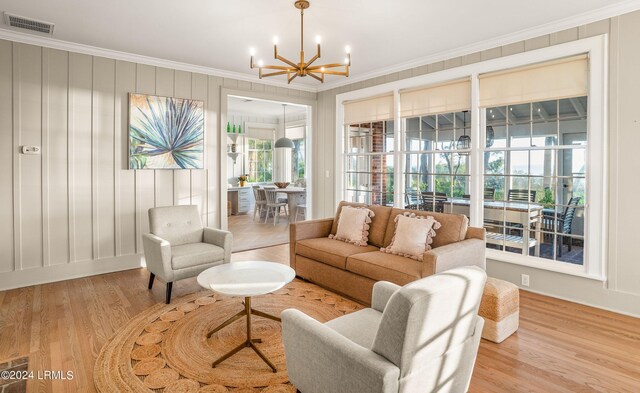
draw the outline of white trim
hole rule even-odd
[[[316,124],[318,107],[317,100],[303,97],[284,96],[272,93],[231,89],[222,87],[220,93],[220,116],[221,120],[218,127],[219,138],[218,141],[219,145],[218,149],[220,156],[220,178],[219,180],[220,204],[219,208],[221,213],[220,220],[220,228],[224,230],[228,230],[227,203],[227,179],[226,140],[227,138],[225,129],[227,121],[228,101],[229,96],[252,99],[291,104],[303,105],[307,106],[307,130],[306,141],[308,150],[306,160],[307,164],[312,163],[314,158],[312,139],[314,130],[312,124]],[[307,182],[307,211],[311,212],[313,205],[313,184],[314,178]],[[309,166],[309,175],[311,175],[312,166]]]
[[[386,94],[397,94],[400,90],[438,84],[466,77],[472,77],[472,90],[471,111],[476,121],[472,120],[472,133],[476,138],[471,147],[475,157],[472,180],[481,168],[484,151],[484,133],[481,129],[486,123],[479,104],[478,77],[481,74],[533,64],[574,55],[588,53],[591,59],[589,77],[589,123],[587,204],[584,208],[599,214],[586,214],[585,235],[588,240],[585,244],[585,264],[576,268],[564,266],[563,262],[555,262],[533,257],[525,257],[506,252],[495,252],[487,250],[488,255],[494,255],[494,259],[598,280],[606,282],[607,220],[608,214],[606,209],[608,198],[606,194],[608,181],[608,111],[607,100],[608,78],[608,34],[593,37],[526,52],[396,81],[336,95],[336,122],[335,126],[336,138],[336,180],[335,199],[337,203],[344,198],[344,189],[345,179],[343,167],[344,163],[344,102]],[[472,226],[483,226],[483,207],[479,198],[474,197],[471,206]],[[482,195],[482,186],[476,181],[471,186],[476,195]],[[400,162],[402,151],[395,151],[394,162]],[[598,166],[591,163],[603,163]]]
[[[344,101],[346,101],[350,98],[342,98],[341,95],[337,95],[336,98],[335,119],[336,123],[334,128],[335,134],[335,147],[334,158],[335,162],[334,181],[334,206],[338,206],[343,199],[345,185],[344,166],[345,142],[344,129]],[[357,93],[357,91],[353,91],[352,93]],[[350,94],[345,93],[347,97]]]
[[[0,39],[78,53],[101,57],[166,68],[221,77],[273,86],[284,87],[290,89],[317,93],[317,87],[312,85],[290,85],[284,80],[271,78],[261,79],[256,74],[251,74],[225,70],[170,60],[136,54],[65,41],[45,36],[36,35],[23,33],[0,27]]]
[[[521,254],[501,251],[493,249],[486,249],[486,259],[514,264],[549,271],[587,278],[598,281],[606,281],[606,277],[602,275],[593,275],[585,272],[585,267],[581,265],[574,265],[569,263],[565,263],[532,256],[525,256]]]
[[[52,265],[39,268],[20,270],[2,273],[0,276],[0,291],[30,286],[85,277],[102,274],[138,268],[142,267],[142,255],[133,254],[125,256],[107,258],[71,263]]]
[[[391,74],[442,61],[483,51],[510,44],[585,25],[639,10],[640,6],[640,0],[628,0],[601,8],[534,27],[507,34],[479,42],[449,50],[442,51],[434,54],[385,67],[344,79],[332,81],[318,87],[317,92],[324,91]]]

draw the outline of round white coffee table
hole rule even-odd
[[[296,272],[288,266],[279,263],[260,261],[250,261],[246,262],[237,262],[219,265],[209,268],[198,275],[197,280],[202,287],[227,296],[244,296],[244,309],[233,316],[208,333],[206,338],[210,338],[213,334],[246,315],[247,333],[246,341],[212,363],[213,368],[246,347],[252,348],[271,369],[274,373],[277,371],[275,367],[258,348],[255,344],[262,343],[262,339],[254,339],[251,335],[251,316],[254,315],[278,321],[282,320],[275,316],[251,308],[251,297],[270,293],[280,289],[293,280]]]

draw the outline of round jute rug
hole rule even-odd
[[[243,298],[221,296],[209,291],[203,291],[172,300],[170,305],[158,304],[136,316],[117,332],[102,349],[94,368],[94,381],[98,392],[217,393],[295,393],[296,389],[288,381],[280,323],[256,316],[252,316],[252,336],[263,340],[258,346],[275,365],[278,371],[274,373],[251,349],[246,348],[214,368],[210,367],[212,362],[246,339],[246,321],[241,319],[224,328],[207,340],[208,332],[242,309]],[[291,308],[299,309],[319,321],[324,322],[362,308],[359,304],[341,297],[310,283],[295,281],[275,293],[252,298],[252,308],[274,315],[279,315],[284,309]]]

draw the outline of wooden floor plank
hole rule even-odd
[[[470,392],[561,392],[640,392],[640,319],[630,317],[528,292],[521,292],[520,331],[499,345],[482,340]],[[93,366],[100,349],[117,330],[133,317],[156,303],[164,302],[165,285],[157,280],[151,292],[147,288],[149,275],[145,268],[0,292],[0,361],[23,356],[30,356],[29,368],[33,370],[72,370],[76,376],[73,381],[30,380],[27,386],[28,392],[93,392]],[[285,245],[232,254],[233,261],[266,260],[288,264],[289,246]],[[174,283],[173,296],[178,297],[201,290],[194,277]]]

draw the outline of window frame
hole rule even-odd
[[[585,230],[584,265],[572,265],[562,262],[486,249],[487,259],[521,265],[583,277],[606,282],[608,215],[607,211],[608,201],[608,148],[608,33],[588,38],[445,70],[416,77],[396,81],[336,95],[335,203],[344,198],[345,173],[344,102],[392,93],[394,97],[394,123],[401,126],[400,105],[400,90],[444,83],[466,77],[471,79],[471,134],[472,142],[469,166],[471,203],[470,212],[472,226],[483,227],[483,200],[482,195],[484,169],[483,165],[484,143],[477,143],[485,140],[486,119],[484,109],[479,106],[479,75],[486,73],[550,61],[556,59],[587,53],[589,57],[588,126],[589,143],[587,149],[586,170],[588,174],[586,181]],[[403,165],[404,127],[398,126],[394,152],[395,172],[395,205],[399,208],[403,201],[401,194],[404,189]]]

